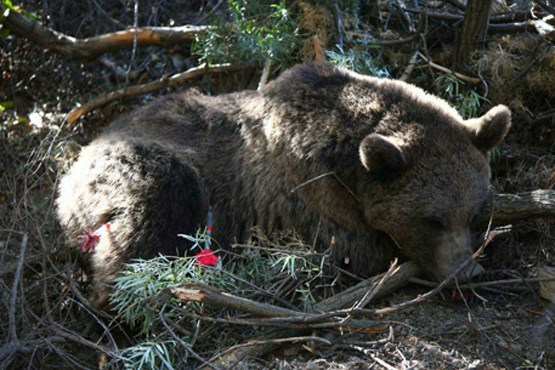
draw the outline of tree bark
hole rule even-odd
[[[549,190],[538,190],[530,192],[515,194],[496,194],[492,202],[488,202],[483,213],[481,218],[478,223],[480,227],[484,227],[488,224],[491,216],[492,222],[492,226],[499,226],[521,221],[541,218],[548,219],[555,219],[555,190]]]
[[[68,59],[79,59],[92,60],[103,54],[132,47],[136,37],[138,46],[156,45],[163,46],[169,46],[193,41],[197,33],[207,30],[207,26],[156,27],[149,27],[134,29],[128,29],[116,32],[83,39],[78,39],[51,29],[45,26],[40,22],[28,18],[14,11],[7,9],[0,17],[0,23],[16,35],[26,38],[37,44],[62,55]]]
[[[476,50],[484,47],[486,34],[488,26],[489,16],[491,5],[493,0],[468,0],[464,17],[461,35],[457,47],[455,66],[457,69],[463,66],[468,62],[470,55]]]

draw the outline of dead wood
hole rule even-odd
[[[526,21],[509,23],[490,24],[488,30],[494,33],[507,33],[530,32],[536,32],[535,21],[531,20]]]
[[[520,221],[538,218],[555,218],[555,190],[538,190],[530,192],[515,194],[499,194],[495,195],[492,201],[487,204],[481,218],[478,222],[479,225],[486,226],[491,216],[492,220],[492,226],[499,226],[509,224]]]
[[[519,12],[513,12],[498,14],[490,16],[489,20],[488,31],[497,26],[503,26],[503,23],[510,22],[524,21],[530,18],[530,11],[521,11]],[[406,8],[405,10],[410,13],[414,13],[419,14],[425,13],[428,18],[432,19],[436,19],[456,22],[460,21],[464,19],[464,15],[460,14],[443,11],[427,11],[418,9],[410,8]]]
[[[514,289],[516,284],[524,284],[539,283],[550,282],[555,281],[555,277],[537,277],[535,278],[517,278],[497,280],[492,281],[476,282],[461,284],[457,285],[459,289],[464,290],[504,285],[511,285]],[[437,286],[437,282],[430,281],[415,277],[410,279],[410,283],[412,283],[432,288]]]
[[[426,61],[429,67],[440,71],[443,73],[453,74],[455,76],[460,79],[473,84],[478,84],[482,81],[478,78],[465,75],[433,62],[432,60],[418,50],[413,57],[419,57],[425,61]],[[403,79],[403,77],[400,78]],[[411,60],[412,62],[412,57]]]
[[[448,3],[460,10],[465,10],[466,6],[467,5],[463,2],[458,0],[447,0]]]
[[[169,46],[193,41],[197,34],[207,29],[209,26],[198,26],[188,25],[177,27],[156,27],[134,28],[83,39],[79,39],[56,31],[44,25],[40,22],[26,17],[14,11],[7,9],[0,18],[0,23],[14,34],[26,38],[35,43],[61,55],[68,59],[94,59],[103,54],[133,47],[135,38],[138,46],[147,46],[151,45],[164,46]]]
[[[257,316],[267,317],[296,316],[303,315],[302,311],[293,310],[251,300],[220,291],[212,286],[200,283],[186,284],[182,287],[173,289],[170,292],[177,297],[182,302],[195,301],[214,305],[220,307],[227,307],[248,312]]]
[[[314,305],[314,310],[317,312],[331,311],[349,307],[359,300],[383,278],[386,273],[375,276],[365,280],[342,292],[326,299]],[[386,281],[381,288],[368,303],[379,299],[406,285],[410,278],[418,276],[422,274],[422,270],[414,262],[410,261],[399,265],[397,272]]]
[[[369,279],[365,280],[345,291],[322,301],[314,305],[314,311],[319,312],[328,312],[328,314],[316,315],[316,317],[325,317],[338,314],[337,312],[332,312],[348,307],[354,306],[357,302],[361,301],[368,292],[374,289],[376,285],[382,282],[382,286],[366,304],[378,299],[407,284],[410,278],[421,275],[421,269],[413,262],[407,262],[400,265],[395,273],[390,275],[387,280],[382,280],[387,273],[377,275]],[[294,337],[306,334],[306,329],[287,329],[272,333],[266,338],[270,341],[266,344],[257,343],[256,345],[245,347],[238,347],[231,351],[227,349],[222,356],[219,355],[213,359],[219,365],[229,366],[230,365],[251,357],[262,357],[278,347],[279,343],[273,342],[271,339],[287,337]],[[350,320],[348,326],[352,324],[356,325],[357,320]],[[351,310],[342,310],[342,314],[350,314]],[[387,323],[383,320],[381,324]],[[373,329],[367,326],[366,329]],[[361,310],[359,308],[352,310]]]
[[[165,76],[155,81],[140,85],[135,85],[116,90],[108,93],[102,94],[85,104],[74,109],[68,113],[67,118],[68,123],[72,124],[82,116],[98,108],[108,104],[114,101],[152,92],[163,88],[174,87],[196,78],[200,77],[206,74],[231,72],[241,70],[246,70],[252,68],[250,65],[240,65],[222,64],[209,66],[203,64],[199,66],[191,68],[184,72],[170,76]]]
[[[274,326],[292,328],[305,328],[338,327],[354,329],[366,329],[374,327],[383,327],[384,322],[378,322],[366,320],[344,320],[345,313],[339,312],[331,312],[324,315],[293,310],[265,303],[255,301],[223,292],[214,287],[200,283],[191,283],[178,288],[171,289],[171,293],[181,302],[184,303],[192,301],[209,304],[218,307],[238,310],[247,312],[255,316],[267,318],[268,319],[249,319],[229,320],[231,323],[238,324],[264,326]],[[385,282],[384,278],[381,282]]]
[[[16,313],[17,295],[19,283],[21,277],[25,259],[25,253],[27,248],[28,240],[28,235],[24,234],[21,244],[18,264],[16,270],[15,276],[13,282],[11,292],[11,297],[8,316],[9,318],[9,335],[11,340],[15,343],[19,343],[19,341],[16,330],[15,311]]]
[[[315,304],[311,313],[303,312],[254,301],[222,292],[215,288],[205,284],[195,283],[185,285],[181,288],[176,288],[171,291],[181,302],[194,301],[211,304],[221,307],[227,307],[245,311],[255,315],[266,317],[285,317],[281,321],[297,322],[301,321],[308,322],[321,322],[321,318],[327,317],[316,313],[327,313],[334,314],[338,311],[347,308],[360,308],[391,293],[407,284],[410,279],[421,275],[422,271],[415,262],[410,261],[397,266],[393,264],[389,271],[369,278],[344,291]]]
[[[543,0],[535,0],[535,4],[536,3],[545,10],[549,13],[555,16],[555,7],[552,6],[547,2]]]

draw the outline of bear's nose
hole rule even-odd
[[[459,283],[467,282],[468,281],[472,278],[476,277],[484,273],[486,271],[485,270],[479,263],[475,262],[476,263],[471,263],[462,270],[457,274],[456,278]]]

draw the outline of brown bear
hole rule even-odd
[[[510,125],[510,111],[504,106],[497,106],[478,119],[465,120],[444,101],[412,85],[395,80],[367,77],[324,63],[298,66],[288,70],[260,91],[248,91],[212,97],[189,92],[165,96],[113,123],[104,133],[85,148],[71,170],[62,178],[57,202],[59,218],[70,240],[74,242],[83,229],[98,229],[109,222],[92,257],[96,287],[96,304],[100,306],[106,302],[110,285],[124,262],[132,258],[148,258],[161,254],[174,254],[185,246],[177,234],[193,234],[204,225],[208,208],[213,211],[214,237],[223,247],[245,240],[255,225],[268,232],[295,229],[308,241],[323,245],[335,237],[335,254],[339,261],[350,260],[349,267],[355,274],[368,275],[385,269],[396,255],[413,259],[438,280],[455,271],[472,253],[470,226],[488,197],[490,173],[487,153],[505,137]]]

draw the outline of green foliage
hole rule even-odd
[[[125,369],[174,369],[173,362],[178,353],[174,353],[177,346],[175,341],[168,340],[170,341],[147,341],[125,349],[122,351],[121,355],[124,361],[124,365]],[[186,351],[183,351],[178,354],[182,357],[187,355]],[[174,349],[169,351],[168,347]]]
[[[181,303],[167,294],[168,291],[188,283],[203,283],[228,293],[247,297],[252,293],[260,299],[260,292],[264,292],[263,297],[275,304],[274,298],[283,295],[283,287],[291,285],[293,289],[287,296],[281,298],[306,310],[315,302],[313,291],[317,285],[321,285],[327,277],[330,283],[334,276],[325,276],[324,271],[330,271],[329,256],[315,253],[294,235],[281,235],[275,239],[270,239],[257,234],[257,244],[239,246],[243,251],[227,260],[224,266],[220,263],[216,267],[200,266],[194,257],[167,258],[162,256],[149,260],[139,260],[127,265],[124,272],[116,279],[114,291],[110,298],[112,306],[120,318],[130,326],[139,328],[144,341],[122,351],[119,355],[126,367],[131,369],[146,368],[167,368],[178,367],[175,362],[183,360],[182,351],[179,357],[175,355],[175,347],[189,346],[192,339],[185,335],[176,338],[174,333],[169,333],[166,326],[170,322],[178,323],[183,328],[190,328],[191,333],[198,324],[198,313],[210,317],[226,317],[233,315],[232,311],[201,304],[196,302]],[[202,346],[210,348],[212,352],[219,348],[229,345],[229,341],[239,340],[237,330],[227,329],[225,336],[221,330]],[[209,237],[204,232],[198,232],[193,236],[183,236],[197,247],[204,248]],[[253,335],[257,328],[245,328]]]
[[[14,108],[13,107],[13,101],[0,101],[0,112],[2,112],[8,109]]]
[[[1,5],[6,8],[15,11],[17,11],[10,0],[1,0]]]
[[[196,263],[195,259],[190,257],[179,258],[171,260],[162,256],[149,260],[139,260],[127,265],[125,272],[117,278],[114,292],[111,298],[115,310],[119,312],[123,320],[134,327],[141,323],[142,333],[151,334],[160,328],[154,324],[158,321],[157,314],[149,306],[149,301],[166,290],[177,287],[184,283],[202,282],[213,285],[219,288],[225,288],[225,284],[220,284],[223,280],[217,278],[217,270],[202,267]],[[170,310],[168,316],[174,316]]]
[[[365,75],[380,77],[391,77],[390,73],[386,66],[382,65],[375,55],[380,47],[376,45],[372,45],[367,41],[362,41],[346,51],[338,47],[336,51],[328,51],[327,55],[331,63],[335,64],[340,66]]]
[[[24,9],[19,6],[13,4],[11,0],[1,0],[0,3],[2,6],[2,10],[7,9],[20,13],[26,17],[35,20],[39,20],[40,18],[37,13],[28,11]]]
[[[506,156],[506,153],[501,147],[497,146],[492,149],[489,153],[490,157],[490,162],[493,164],[497,164],[502,163],[502,159]]]
[[[9,30],[3,26],[1,21],[3,16],[5,15],[4,11],[13,11],[21,14],[30,19],[35,20],[41,20],[37,13],[27,11],[19,6],[13,5],[12,0],[0,0],[0,37],[7,37],[9,34]]]
[[[290,16],[284,0],[277,4],[268,1],[228,0],[231,22],[220,20],[215,27],[211,27],[206,33],[198,36],[193,46],[193,53],[199,56],[201,62],[206,62],[210,64],[229,62],[263,63],[270,59],[286,66],[289,61],[294,50],[297,46],[298,36],[298,25]]]
[[[454,75],[450,74],[443,74],[436,78],[435,82],[439,89],[443,98],[447,99],[450,103],[454,105],[464,119],[478,116],[480,107],[483,102],[488,100],[473,89],[464,92],[464,88],[465,82]]]

